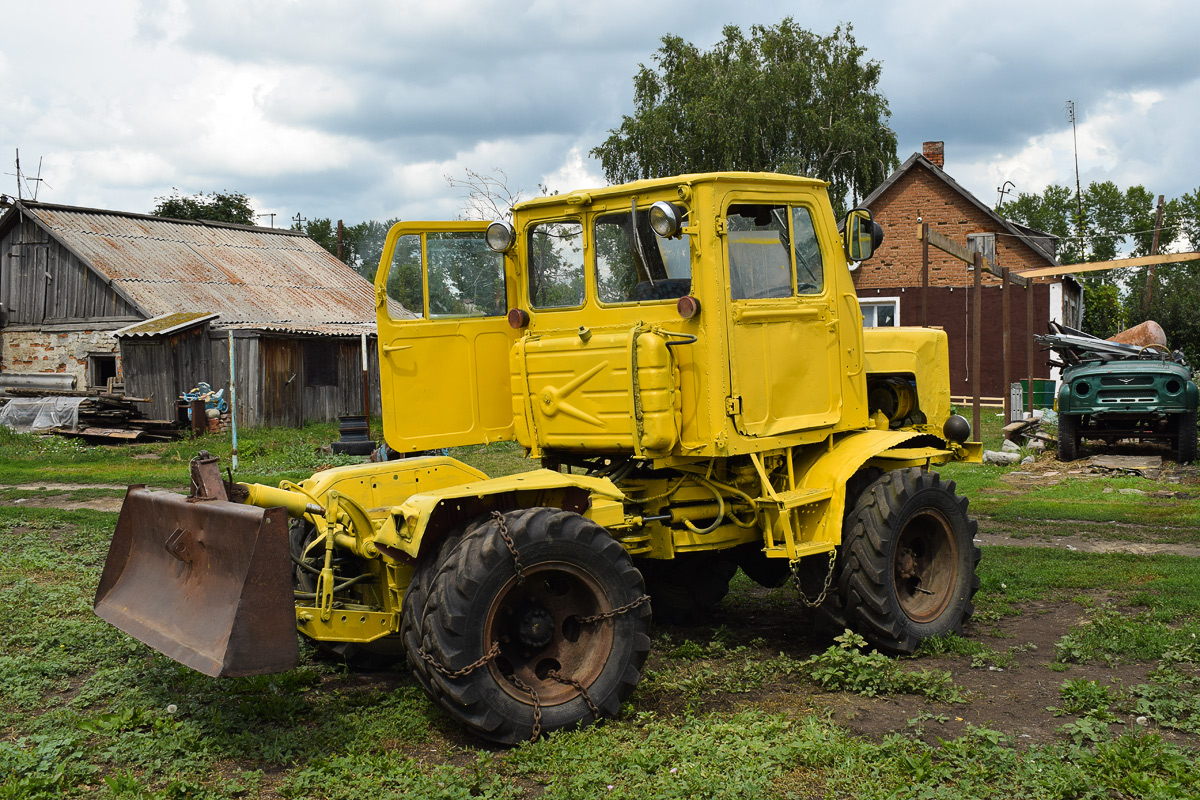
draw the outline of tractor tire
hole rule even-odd
[[[1197,411],[1193,410],[1175,415],[1172,420],[1175,428],[1174,434],[1176,459],[1179,464],[1189,464],[1197,459]]]
[[[967,515],[967,499],[956,495],[954,481],[943,483],[937,474],[914,468],[890,471],[865,489],[845,522],[843,532],[843,564],[838,586],[847,621],[877,648],[897,653],[912,653],[923,640],[952,632],[960,633],[973,612],[972,598],[980,584],[976,572],[981,550],[973,543],[978,524]]]
[[[653,601],[656,619],[665,623],[684,624],[703,619],[712,614],[728,592],[730,582],[738,570],[738,563],[730,553],[719,551],[686,553],[669,560],[641,559],[638,565],[645,578],[647,590]]]
[[[552,508],[531,508],[478,519],[459,536],[446,540],[435,556],[420,561],[403,605],[402,630],[414,676],[433,700],[457,720],[482,737],[501,744],[513,744],[547,732],[590,724],[600,717],[615,717],[621,704],[639,682],[650,645],[648,634],[651,613],[642,578],[624,549],[601,526],[577,514]]]
[[[786,558],[768,558],[763,551],[763,547],[758,542],[739,546],[729,551],[735,555],[737,565],[747,577],[764,588],[779,588],[791,577],[791,568]]]
[[[1078,416],[1067,414],[1060,414],[1058,422],[1057,449],[1058,461],[1069,462],[1076,460],[1079,456],[1080,438],[1079,425],[1080,421]]]

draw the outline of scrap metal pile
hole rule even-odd
[[[1157,360],[1169,359],[1183,366],[1188,366],[1184,354],[1178,350],[1172,351],[1167,347],[1165,334],[1158,324],[1151,321],[1122,332],[1110,339],[1103,339],[1055,322],[1049,324],[1052,333],[1033,336],[1037,343],[1051,350],[1060,358],[1061,362],[1051,362],[1051,366],[1063,368],[1080,364],[1143,358],[1151,358]]]

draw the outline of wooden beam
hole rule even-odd
[[[1200,259],[1200,251],[1183,253],[1159,255],[1099,262],[1083,263],[1023,271],[1020,275],[1029,278],[1084,272],[1100,271],[1120,268],[1166,264]]]
[[[966,263],[975,264],[975,255],[963,245],[932,229],[928,229],[928,237],[923,236],[928,224],[922,224],[918,229],[918,238],[926,242],[930,245]],[[1003,271],[984,258],[982,262],[982,270],[997,277],[1004,277]],[[1017,285],[1024,287],[1029,280],[1022,275],[1028,275],[1028,272],[1018,274],[1009,272],[1008,280]]]

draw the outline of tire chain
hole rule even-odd
[[[453,671],[441,664],[422,647],[417,654],[436,671],[449,679],[463,678],[492,661],[500,655],[500,643],[496,640],[486,654],[468,666]],[[533,702],[533,723],[530,741],[536,741],[541,735],[541,708],[539,695],[536,690],[514,675],[506,675],[506,679],[516,687],[530,696]],[[509,533],[503,514],[494,510],[491,517],[496,521],[499,532],[513,558],[514,569],[520,586],[525,580],[524,569],[516,546]],[[596,721],[603,715],[582,683],[552,670],[546,676],[559,683],[575,687]],[[615,609],[577,619],[582,624],[588,624],[620,616],[650,601],[650,595],[643,595],[633,601]]]
[[[518,585],[523,584],[525,579],[524,569],[517,548],[508,531],[504,515],[498,511],[493,511],[491,515],[496,522],[501,536],[514,561],[514,568],[517,578]]]
[[[802,588],[798,569],[799,559],[790,562],[793,583],[801,601],[807,608],[817,608],[823,604],[831,587],[837,555],[837,551],[835,547],[830,552],[828,569],[821,592],[815,601],[810,601]]]

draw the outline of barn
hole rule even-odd
[[[4,198],[0,227],[0,386],[91,392],[123,383],[125,395],[147,399],[145,414],[154,419],[177,419],[180,395],[204,381],[217,390],[236,384],[236,421],[240,426],[290,425],[363,412],[365,391],[373,414],[380,414],[373,285],[300,232],[281,229],[185,220]]]

